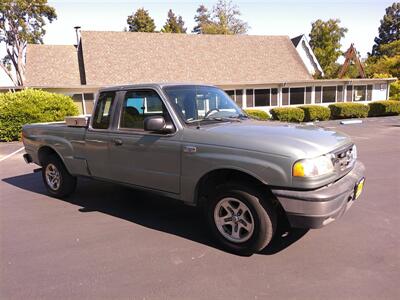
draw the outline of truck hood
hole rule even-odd
[[[200,144],[202,143],[261,152],[288,157],[303,158],[315,157],[329,152],[335,149],[351,143],[351,139],[347,136],[341,133],[311,125],[274,124],[273,122],[264,122],[252,120],[246,120],[242,122],[222,123],[202,126],[200,129],[190,128],[185,135],[185,141]]]

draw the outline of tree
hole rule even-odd
[[[203,4],[199,6],[199,7],[196,11],[197,14],[195,15],[194,20],[196,21],[197,25],[193,28],[192,33],[200,34],[203,33],[203,27],[211,23],[211,16],[206,7]]]
[[[340,50],[341,46],[340,41],[345,35],[348,29],[340,26],[340,19],[330,19],[327,21],[323,21],[319,19],[312,23],[312,28],[310,34],[309,33],[311,47],[320,64],[324,71],[326,77],[331,78],[335,77],[338,71],[338,64],[336,63],[337,59],[344,53]]]
[[[195,18],[197,25],[194,29],[194,32],[198,33],[209,34],[246,34],[249,28],[248,24],[239,18],[241,14],[237,6],[231,2],[233,1],[219,0],[213,8],[211,20],[207,10],[202,4],[197,10],[197,14]]]
[[[133,15],[128,16],[127,21],[129,27],[129,31],[132,32],[154,32],[156,27],[154,21],[150,16],[148,12],[148,11],[143,8],[139,8]]]
[[[163,32],[170,33],[186,33],[186,29],[187,30],[184,26],[184,22],[181,16],[177,17],[173,12],[171,9],[168,11],[168,15],[166,23],[162,29],[161,31]]]
[[[380,76],[377,74],[385,74],[386,77],[395,77],[400,78],[400,40],[398,40],[387,44],[383,44],[379,46],[381,56],[370,56],[366,61],[366,72],[369,77],[373,77]]]
[[[6,56],[1,60],[0,65],[16,86],[20,86],[24,84],[25,80],[25,59],[26,47],[28,43],[38,44],[43,42],[43,37],[46,32],[44,28],[47,19],[50,23],[57,17],[55,9],[47,4],[47,0],[0,0],[0,43],[5,45]]]
[[[371,56],[378,56],[385,55],[381,51],[381,46],[395,41],[400,40],[400,2],[397,2],[386,8],[386,13],[383,18],[380,22],[380,26],[378,30],[379,34],[374,40],[375,44],[373,45],[372,52]]]

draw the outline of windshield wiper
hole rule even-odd
[[[239,118],[235,116],[232,116],[228,117],[210,117],[202,120],[208,120],[224,122],[241,122],[241,118],[240,120]]]

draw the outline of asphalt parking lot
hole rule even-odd
[[[39,173],[32,172],[36,166],[24,164],[21,152],[4,159],[8,154],[22,147],[20,143],[0,144],[0,299],[108,299],[112,298],[151,299],[400,299],[400,117],[369,118],[361,124],[339,125],[338,121],[321,122],[320,126],[344,132],[352,136],[358,147],[360,160],[365,163],[367,180],[363,194],[343,218],[320,230],[289,230],[289,234],[279,234],[270,246],[261,253],[246,257],[240,257],[222,251],[211,241],[198,210],[166,199],[112,184],[97,182],[85,179],[80,181],[76,193],[67,200],[60,200],[47,196]]]

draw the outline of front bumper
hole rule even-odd
[[[288,218],[289,222],[292,227],[307,228],[319,228],[324,226],[341,217],[350,207],[355,199],[355,190],[356,186],[364,177],[365,166],[360,162],[356,162],[354,168],[346,175],[337,181],[327,186],[314,190],[301,191],[299,190],[293,190],[273,189],[272,191],[279,201],[285,211]]]

